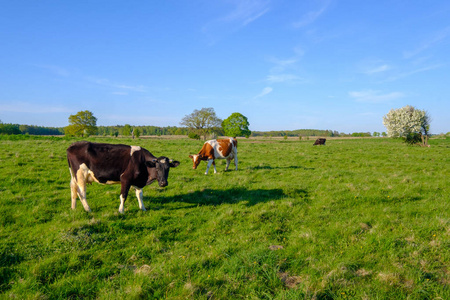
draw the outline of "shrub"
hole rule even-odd
[[[189,138],[199,140],[200,138],[201,137],[197,134],[193,132],[190,132],[188,135]]]
[[[405,137],[405,142],[410,145],[412,145],[417,144],[422,142],[422,135],[419,133],[408,133]]]

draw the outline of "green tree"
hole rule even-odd
[[[222,122],[222,127],[225,133],[225,135],[233,137],[241,136],[245,136],[247,139],[251,134],[251,132],[248,127],[250,125],[247,118],[243,115],[239,113],[235,112]]]
[[[139,138],[141,135],[141,130],[139,128],[135,128],[133,131],[133,135],[137,138]]]
[[[23,133],[20,130],[18,125],[10,124],[6,124],[0,123],[0,134],[11,135],[15,135]]]
[[[85,110],[86,111],[81,111],[74,115],[69,115],[69,125],[66,127],[64,129],[66,135],[75,136],[81,136],[83,137],[96,134],[97,132],[97,127],[96,125],[97,119],[91,111]]]
[[[207,134],[215,131],[219,131],[219,127],[221,126],[222,120],[216,116],[216,114],[213,108],[203,108],[200,110],[194,110],[194,112],[190,114],[185,116],[180,123],[183,126],[185,126],[200,136],[202,136],[206,139]]]
[[[176,132],[175,130],[175,135],[185,135],[186,134],[183,129],[184,128],[177,128]]]
[[[131,125],[127,124],[126,123],[122,129],[122,135],[125,136],[130,136],[132,132],[132,128]]]

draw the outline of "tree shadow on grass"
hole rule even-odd
[[[11,245],[6,244],[2,246],[0,253],[0,266],[1,264],[0,273],[0,292],[8,291],[11,287],[10,279],[14,278],[14,274],[16,271],[14,266],[20,264],[25,258]]]
[[[246,202],[247,207],[262,203],[279,200],[285,198],[300,198],[304,200],[308,198],[308,191],[301,189],[293,189],[288,191],[284,191],[281,189],[261,189],[251,190],[243,188],[232,188],[225,190],[207,189],[169,197],[163,195],[150,197],[149,202],[162,204],[174,202],[182,202],[196,204],[195,206],[204,205],[214,206],[224,204],[236,204],[240,202]]]

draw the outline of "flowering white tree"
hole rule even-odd
[[[397,109],[391,109],[387,115],[383,116],[383,123],[387,130],[387,135],[390,137],[404,137],[408,142],[408,138],[412,136],[417,136],[421,137],[423,146],[427,144],[429,128],[430,124],[430,118],[427,112],[423,110],[416,109],[415,107],[407,105],[407,106]]]

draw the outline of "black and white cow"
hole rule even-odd
[[[131,146],[120,144],[116,144],[94,143],[83,141],[72,144],[67,150],[67,156],[71,177],[71,191],[72,209],[75,209],[77,194],[86,212],[91,210],[86,200],[86,183],[97,182],[103,184],[121,184],[119,213],[124,213],[124,202],[126,201],[130,187],[135,187],[140,209],[145,211],[142,189],[156,180],[158,181],[160,187],[164,187],[168,185],[168,177],[170,168],[177,167],[180,163],[163,156],[157,158],[147,150],[138,146]]]

